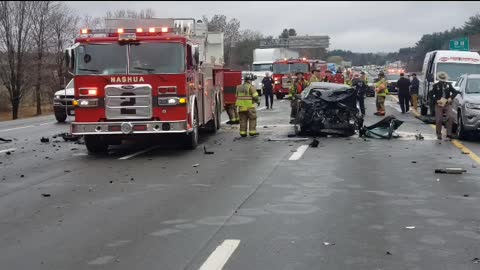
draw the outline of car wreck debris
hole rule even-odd
[[[359,136],[361,137],[363,136],[371,138],[382,139],[390,139],[394,137],[394,131],[398,129],[403,123],[403,121],[397,119],[393,116],[387,116],[378,122],[370,126],[365,126],[360,129]]]
[[[442,174],[461,174],[468,171],[464,170],[466,169],[458,168],[446,168],[444,169],[435,169],[435,173]]]
[[[355,89],[342,85],[330,83],[314,83],[303,92],[299,101],[297,117],[294,128],[297,135],[303,134],[320,135],[335,135],[348,137],[354,135],[357,130],[363,125],[363,120],[356,106],[356,93]]]

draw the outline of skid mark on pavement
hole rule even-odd
[[[240,240],[236,239],[226,239],[222,244],[218,246],[202,265],[198,270],[221,270],[227,262],[230,257],[240,244]]]

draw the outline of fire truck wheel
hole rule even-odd
[[[185,148],[191,150],[195,149],[198,145],[198,135],[199,131],[198,126],[199,125],[198,121],[198,111],[197,106],[195,106],[193,122],[193,131],[189,133],[185,134],[185,145],[184,143]]]
[[[206,131],[210,133],[216,133],[219,128],[219,119],[220,115],[219,114],[219,110],[218,103],[216,103],[215,108],[213,114],[213,118],[207,123],[206,127]]]
[[[65,122],[65,121],[67,117],[67,115],[65,114],[55,114],[55,117],[57,121],[61,123]]]
[[[85,135],[84,139],[86,147],[89,153],[96,154],[103,153],[107,152],[108,148],[108,144],[102,136],[92,135]]]

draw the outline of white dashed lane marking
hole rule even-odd
[[[217,247],[214,251],[207,259],[199,269],[200,270],[221,270],[227,262],[233,253],[237,248],[239,246],[240,240],[234,239],[226,239],[222,244]]]

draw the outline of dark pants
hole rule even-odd
[[[404,113],[409,111],[410,101],[410,95],[408,94],[400,93],[398,94],[400,105],[401,111]]]
[[[360,95],[362,96],[357,96],[357,99],[360,109],[362,115],[365,115],[365,105],[364,101],[365,99],[364,95]]]
[[[267,108],[272,108],[273,104],[273,90],[265,90],[264,95],[265,93],[265,103]],[[269,102],[270,99],[270,104]]]

